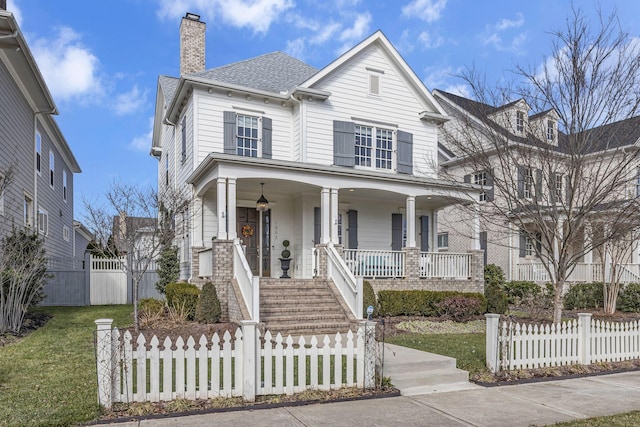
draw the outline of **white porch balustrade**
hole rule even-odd
[[[238,284],[250,315],[252,321],[259,322],[259,277],[253,276],[251,269],[247,261],[241,244],[239,239],[234,239],[234,246],[233,254],[234,258],[233,263],[233,275]]]
[[[420,277],[429,278],[464,279],[471,277],[471,271],[472,255],[467,253],[429,252],[420,252]]]
[[[352,312],[356,319],[362,319],[363,315],[363,282],[362,277],[355,277],[349,269],[345,260],[341,258],[335,248],[331,244],[326,247],[327,257],[327,272],[328,278],[332,280],[335,285]]]
[[[600,282],[604,280],[608,280],[611,273],[610,269],[607,269],[607,273],[605,274],[603,265],[599,263],[577,263],[574,269],[568,276],[566,282]],[[523,281],[542,282],[548,282],[551,278],[541,262],[533,263],[523,263],[517,265],[516,276],[515,280]],[[629,283],[640,283],[640,264],[620,264],[618,273],[620,278],[620,283],[626,284]]]
[[[344,249],[343,254],[344,261],[354,276],[359,277],[382,278],[398,278],[404,276],[405,253],[401,251],[392,251],[376,250]]]

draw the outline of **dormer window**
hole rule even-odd
[[[554,130],[555,126],[555,122],[552,120],[548,120],[547,123],[547,138],[549,141],[553,141],[554,139],[555,132]]]
[[[517,111],[516,116],[516,130],[519,134],[524,132],[524,112],[520,111]]]

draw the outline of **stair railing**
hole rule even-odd
[[[363,319],[363,281],[362,277],[355,277],[350,270],[343,259],[336,250],[332,244],[326,245],[327,261],[327,274],[329,279],[333,281],[344,300],[356,319]]]
[[[241,244],[239,239],[234,239],[234,249],[233,270],[234,278],[238,283],[241,293],[250,316],[251,321],[259,322],[259,277],[254,276],[247,261]]]

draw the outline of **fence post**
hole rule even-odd
[[[110,408],[112,404],[112,327],[113,319],[99,319],[94,322],[97,326],[96,345],[96,361],[98,384],[98,403],[106,408]]]
[[[376,344],[375,337],[376,323],[369,321],[361,321],[359,324],[357,346],[357,386],[361,386],[365,388],[375,388],[376,359]]]
[[[500,314],[485,314],[486,320],[486,365],[492,373],[497,372],[498,362],[498,348],[499,326],[499,322]]]
[[[84,257],[85,287],[85,305],[90,307],[91,303],[91,275],[92,261],[91,263],[92,257],[90,251],[85,251]]]
[[[253,321],[241,321],[243,348],[243,361],[236,361],[236,363],[242,363],[243,365],[242,373],[243,377],[241,382],[243,398],[246,401],[251,402],[255,401],[257,384],[256,377],[256,367],[260,362],[257,360],[256,329],[257,322]]]
[[[579,318],[578,325],[579,329],[578,342],[578,363],[582,365],[589,365],[591,362],[591,321],[592,313],[578,313]]]

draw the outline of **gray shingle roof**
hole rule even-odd
[[[282,52],[274,52],[253,58],[189,75],[190,76],[213,80],[268,92],[277,93],[290,90],[306,80],[316,73],[317,69],[305,63]]]
[[[174,95],[179,81],[179,79],[177,78],[167,76],[159,75],[159,81],[160,87],[164,96],[165,104],[169,104]]]

